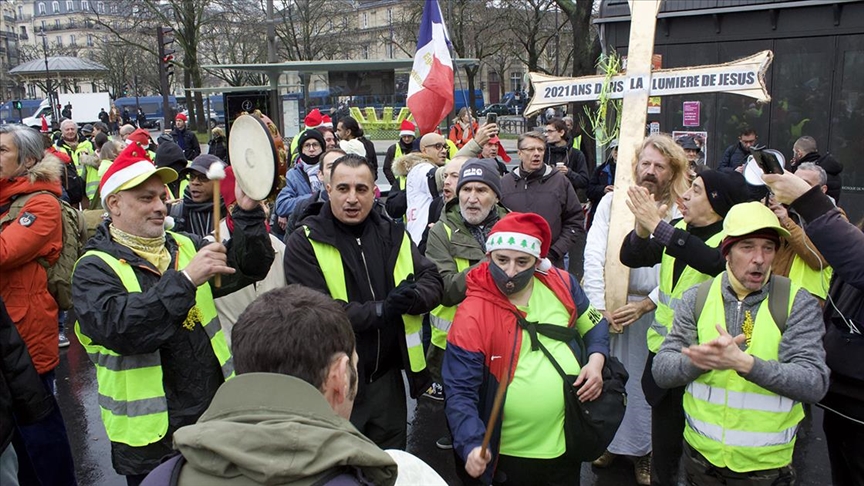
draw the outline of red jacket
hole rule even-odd
[[[26,345],[38,373],[43,374],[55,368],[59,362],[58,333],[58,305],[47,289],[47,272],[37,259],[45,257],[50,265],[57,261],[62,247],[62,226],[60,205],[57,199],[47,194],[33,196],[25,205],[15,220],[4,223],[0,231],[0,293],[10,315]],[[62,163],[55,157],[47,156],[32,167],[24,176],[0,179],[0,217],[6,215],[15,196],[43,190],[51,192],[59,197],[62,192],[60,181]]]
[[[467,126],[463,126],[461,122],[457,121],[451,128],[449,132],[448,138],[456,144],[457,148],[461,148],[475,136],[479,127],[477,122],[472,120],[470,130],[467,129]]]
[[[488,270],[489,262],[485,262],[468,272],[466,298],[458,307],[452,326],[449,331],[442,372],[446,398],[446,415],[453,435],[454,449],[464,461],[473,448],[480,446],[487,426],[496,392],[505,375],[508,383],[515,372],[522,343],[522,335],[513,312],[519,312],[524,318],[525,314],[518,310],[496,286]],[[590,304],[585,294],[572,275],[553,267],[546,273],[536,272],[535,276],[555,294],[571,315],[569,327],[575,327],[579,316],[589,311]],[[588,355],[598,352],[608,356],[608,327],[605,320],[601,320],[583,336]],[[491,479],[499,446],[500,420],[495,426],[489,449],[494,458],[483,477]]]

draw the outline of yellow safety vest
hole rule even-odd
[[[179,190],[179,194],[175,195],[171,190],[169,186],[165,186],[168,192],[171,199],[182,199],[184,195],[186,189],[189,183],[189,179],[184,179],[180,181]]]
[[[827,297],[828,291],[833,273],[833,267],[826,265],[821,272],[810,267],[798,255],[794,255],[792,265],[788,277],[794,283],[802,287],[815,296],[825,300]]]
[[[297,135],[292,138],[289,148],[289,158],[292,160],[297,148],[300,136],[306,131],[310,128],[306,128],[304,124],[304,127]]]
[[[446,341],[448,333],[454,319],[456,310],[456,306],[447,307],[440,305],[430,312],[431,332],[431,343],[441,349],[446,349]],[[467,259],[456,257],[454,260],[457,267],[457,271],[461,272],[470,267],[470,263]],[[443,226],[446,231],[448,242],[452,239],[452,230],[445,222]]]
[[[448,158],[447,156],[448,161],[454,157],[455,157],[459,149],[458,148],[454,142],[448,138],[446,139],[445,139],[448,146]]]
[[[572,148],[579,150],[580,150],[581,144],[581,140],[582,136],[580,135],[578,136],[577,136],[573,139]]]
[[[162,364],[159,351],[145,354],[122,355],[95,343],[81,331],[80,326],[76,321],[75,332],[95,366],[98,385],[98,400],[103,421],[109,440],[135,447],[141,447],[161,440],[167,432],[169,422],[167,401],[163,384]],[[210,344],[221,366],[223,377],[227,380],[234,377],[233,360],[220,324],[209,283],[205,283],[196,289],[196,307],[201,314],[201,323],[210,340]],[[141,288],[132,266],[104,252],[91,250],[85,253],[79,260],[92,256],[100,258],[115,272],[129,293],[141,292]],[[179,246],[177,268],[183,270],[197,253],[192,239],[169,231]]]
[[[674,287],[672,283],[675,263],[675,258],[671,256],[664,250],[661,261],[659,289],[659,297],[655,314],[654,320],[647,332],[647,340],[649,351],[657,353],[672,326],[674,314],[673,309],[679,303],[684,292],[693,286],[711,278],[711,276],[701,273],[689,266],[685,267]],[[724,238],[724,232],[720,231],[705,242],[708,247],[717,248]],[[686,229],[686,224],[683,219],[675,225],[676,229]]]
[[[736,472],[744,472],[780,468],[791,463],[798,425],[804,416],[802,405],[797,401],[773,393],[741,377],[734,370],[708,371],[687,386],[683,401],[686,420],[684,435],[686,441],[715,466],[728,468]],[[749,348],[744,352],[767,361],[778,361],[778,350],[782,335],[771,314],[767,297],[757,311]],[[715,326],[718,322],[726,322],[721,289],[721,278],[717,276],[712,284],[705,306],[697,323],[698,341],[705,344],[719,336]],[[789,307],[790,312],[796,294],[800,287],[794,284],[790,288]]]
[[[313,249],[319,267],[323,273],[328,290],[332,299],[349,302],[342,258],[339,252],[335,247],[309,238],[310,231],[308,226],[304,226],[304,232]],[[406,341],[410,368],[412,372],[422,371],[426,366],[421,337],[422,317],[404,314],[402,318],[404,324]],[[394,277],[394,282],[398,284],[414,273],[413,258],[411,252],[411,241],[407,233],[403,231],[403,236],[393,273]]]

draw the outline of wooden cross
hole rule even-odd
[[[629,269],[620,262],[619,254],[623,240],[634,227],[635,218],[626,206],[627,188],[633,185],[633,172],[636,150],[645,136],[648,100],[649,96],[726,92],[751,97],[762,103],[770,101],[764,82],[764,75],[773,58],[771,51],[764,51],[744,59],[724,64],[652,71],[652,59],[657,17],[661,0],[629,0],[631,16],[627,69],[626,73],[612,77],[608,96],[613,99],[623,98],[618,163],[606,255],[605,275],[617,278],[605,278],[606,309],[611,311],[627,304]],[[531,115],[549,107],[570,103],[598,100],[605,76],[591,76],[576,78],[555,77],[536,73],[529,73],[535,93],[525,110],[526,115]]]

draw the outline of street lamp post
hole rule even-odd
[[[46,74],[46,87],[52,115],[52,128],[58,126],[59,120],[51,83],[51,78],[48,61],[47,40],[47,35],[43,26],[37,35],[42,38],[44,59]]]

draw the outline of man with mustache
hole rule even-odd
[[[606,309],[605,285],[615,277],[604,274],[609,229],[612,217],[612,190],[598,201],[594,222],[588,233],[585,254],[585,273],[583,288],[593,306],[604,314],[612,329],[610,336],[610,353],[619,359],[632,377],[642,377],[648,354],[646,332],[654,320],[660,264],[648,267],[634,269],[630,272],[628,287],[628,303],[617,309]],[[633,178],[637,185],[647,189],[657,204],[665,204],[668,209],[663,220],[680,219],[675,201],[688,190],[689,183],[687,162],[684,158],[663,156],[662,149],[671,146],[666,135],[655,135],[647,138],[636,151]],[[638,379],[630,379],[627,384],[628,402],[623,422],[607,451],[593,462],[594,467],[609,467],[618,455],[636,458],[634,466],[637,484],[650,484],[651,452],[651,411]]]
[[[683,218],[670,223],[663,220],[669,207],[667,202],[658,206],[650,191],[659,181],[658,175],[651,170],[643,177],[643,185],[629,187],[627,204],[636,217],[636,229],[624,240],[620,255],[622,263],[632,268],[652,267],[660,262],[659,295],[654,320],[647,332],[648,356],[642,380],[643,389],[647,401],[652,407],[652,484],[677,484],[678,466],[681,453],[684,420],[682,407],[683,387],[664,389],[657,386],[650,371],[653,360],[672,324],[673,310],[685,290],[722,272],[726,263],[718,248],[723,237],[722,220],[733,205],[748,200],[744,177],[736,173],[729,174],[716,171],[706,171],[694,180],[692,186],[682,195],[680,207]],[[683,149],[670,137],[661,135],[638,164],[655,164],[662,158],[687,161]]]
[[[457,307],[465,298],[467,273],[483,259],[486,253],[485,243],[493,225],[508,212],[500,203],[500,180],[494,159],[472,159],[467,160],[461,168],[455,187],[451,189],[448,183],[453,181],[450,164],[445,167],[445,198],[451,194],[446,203],[443,215],[430,231],[426,255],[436,265],[444,283],[444,292],[441,305],[431,312],[432,344],[427,353],[427,360],[434,383],[437,387],[431,397],[440,400],[444,399],[441,384],[440,368],[446,343],[447,333],[452,323]]]
[[[726,260],[726,272],[686,291],[676,309],[672,328],[653,363],[653,373],[659,385],[668,388],[686,386],[683,407],[686,418],[684,463],[688,484],[786,485],[795,483],[795,472],[791,465],[798,425],[804,416],[802,403],[816,403],[826,394],[830,381],[822,339],[825,329],[819,317],[820,308],[813,296],[784,277],[771,276],[772,265],[781,237],[790,237],[770,209],[756,201],[733,206],[723,223],[725,236],[720,249]]]

